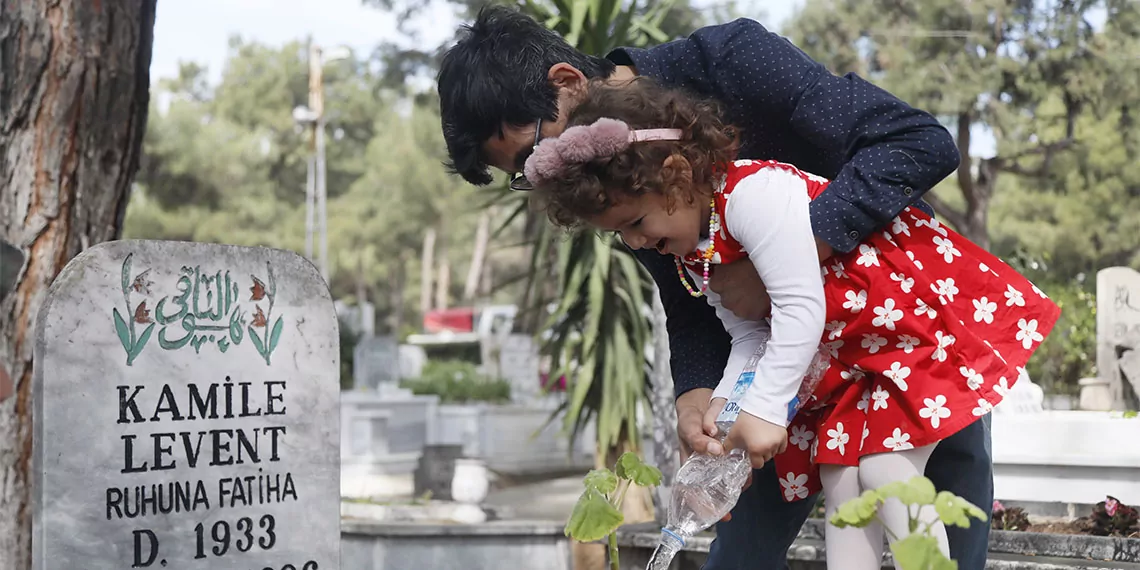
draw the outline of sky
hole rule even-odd
[[[395,17],[379,9],[365,6],[362,0],[194,0],[158,3],[151,71],[152,82],[177,75],[179,61],[194,62],[206,65],[213,80],[219,79],[226,57],[229,38],[234,35],[272,45],[280,45],[292,40],[311,36],[321,46],[343,45],[365,54],[384,40],[397,41],[407,46],[418,43],[423,47],[433,47],[448,40],[460,22],[446,2],[437,0],[414,27],[420,36],[414,40],[405,39],[396,29]],[[763,24],[778,27],[804,0],[750,0],[748,12],[754,12]]]
[[[408,38],[397,30],[395,17],[386,11],[364,5],[363,0],[198,0],[184,1],[158,3],[151,71],[152,84],[163,78],[176,77],[180,62],[194,62],[205,66],[213,82],[219,81],[227,54],[229,38],[235,35],[271,45],[277,45],[311,36],[322,47],[344,46],[365,55],[383,41],[395,41],[405,46],[434,47],[450,39],[460,21],[446,0],[434,0],[430,7],[412,26],[416,37]],[[804,0],[743,0],[740,8],[743,13],[758,20],[771,29],[777,30],[802,4]],[[977,156],[993,156],[993,135],[979,129],[972,140],[971,154]]]

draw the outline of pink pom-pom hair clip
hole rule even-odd
[[[568,166],[592,161],[601,158],[614,156],[636,142],[681,140],[683,133],[681,129],[661,128],[632,130],[625,122],[610,118],[600,118],[592,124],[570,127],[559,136],[544,139],[536,147],[524,165],[524,177],[534,185],[563,176]]]

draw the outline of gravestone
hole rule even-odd
[[[519,334],[511,334],[502,337],[499,349],[499,360],[498,365],[499,375],[510,383],[512,400],[516,402],[525,402],[541,396],[541,388],[539,374],[539,359],[538,348],[531,335]]]
[[[399,382],[399,365],[398,344],[392,336],[367,336],[360,339],[354,349],[353,376],[355,389],[377,390],[381,384]]]
[[[1044,405],[1045,395],[1043,389],[1032,381],[1025,369],[1021,369],[1018,379],[1010,389],[1008,393],[998,405],[994,408],[993,413],[998,414],[1015,414],[1038,413],[1044,412]]]
[[[400,378],[418,378],[422,376],[423,369],[427,361],[426,351],[421,346],[406,344],[398,345],[398,352],[399,370]]]
[[[165,570],[339,570],[339,402],[337,322],[329,292],[314,266],[294,253],[270,249],[154,241],[120,241],[97,245],[71,260],[54,282],[38,318],[35,350],[33,488],[33,569],[40,570],[160,569]]]
[[[1134,391],[1128,387],[1120,369],[1120,360],[1130,336],[1140,331],[1140,273],[1128,267],[1111,267],[1098,271],[1097,276],[1097,364],[1098,374],[1109,382],[1114,409],[1120,410],[1136,404]]]

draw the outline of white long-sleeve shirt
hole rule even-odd
[[[818,350],[826,319],[823,281],[809,213],[810,199],[805,181],[794,172],[768,167],[740,180],[727,199],[723,223],[729,234],[741,244],[766,287],[772,306],[769,322],[742,319],[721,305],[719,295],[709,290],[705,293],[732,339],[732,347],[724,374],[713,396],[727,398],[747,361],[768,335],[770,325],[771,336],[752,385],[739,402],[741,410],[771,423],[787,427],[788,405],[796,395],[805,374]]]

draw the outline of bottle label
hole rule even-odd
[[[740,412],[739,401],[752,384],[755,376],[755,371],[746,369],[739,377],[731,393],[725,406],[716,419],[716,423],[730,423],[735,422]]]
[[[788,405],[788,411],[787,420],[789,425],[799,411],[799,407],[800,399],[797,394]]]

